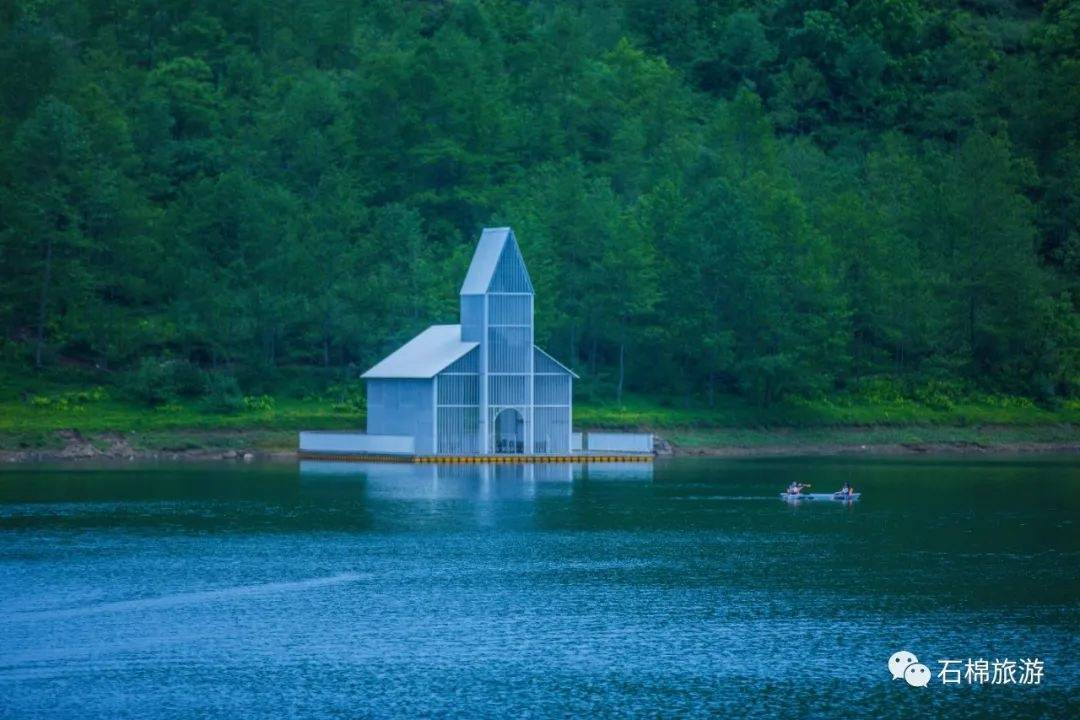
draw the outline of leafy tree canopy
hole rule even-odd
[[[786,395],[824,393],[872,375],[952,379],[1048,399],[1077,392],[1080,367],[1080,8],[1067,0],[945,4],[924,0],[547,1],[469,0],[445,2],[82,0],[15,1],[0,13],[0,348],[9,360],[43,368],[62,359],[148,377],[144,359],[163,358],[251,377],[271,377],[282,364],[363,368],[428,323],[454,320],[456,291],[481,226],[515,225],[538,290],[539,342],[585,375],[587,389],[614,397],[629,389],[707,398],[733,391],[767,404]]]

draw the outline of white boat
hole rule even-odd
[[[782,499],[794,501],[803,500],[828,500],[851,501],[858,500],[861,494],[860,492],[846,493],[842,492],[830,493],[793,493],[783,492],[779,494]]]

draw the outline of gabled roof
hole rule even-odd
[[[538,346],[534,344],[533,347],[535,351],[540,353],[553,363],[561,368],[577,380],[581,378],[572,370],[557,360]]]
[[[361,378],[370,379],[408,378],[419,379],[432,378],[449,365],[477,346],[478,342],[465,342],[461,340],[461,325],[433,325],[425,330],[363,374]]]
[[[462,295],[476,295],[488,292],[504,251],[515,253],[525,275],[524,282],[532,289],[513,231],[510,227],[501,227],[497,228],[484,228],[476,248],[460,293]]]

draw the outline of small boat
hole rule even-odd
[[[831,493],[793,493],[783,492],[779,494],[782,499],[794,501],[801,500],[828,500],[851,501],[858,500],[861,494],[860,492],[848,493],[841,492]]]

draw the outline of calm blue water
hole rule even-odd
[[[1080,643],[1080,459],[1023,458],[992,460],[691,460],[621,467],[478,467],[160,465],[148,467],[14,467],[0,471],[0,718],[41,718],[680,716],[726,714],[741,717],[1077,717]],[[890,679],[886,660],[900,649],[911,650],[936,673],[939,659],[1036,657],[1046,662],[1042,685],[914,686]],[[793,478],[827,491],[850,479],[865,495],[856,505],[784,503],[775,494]]]

